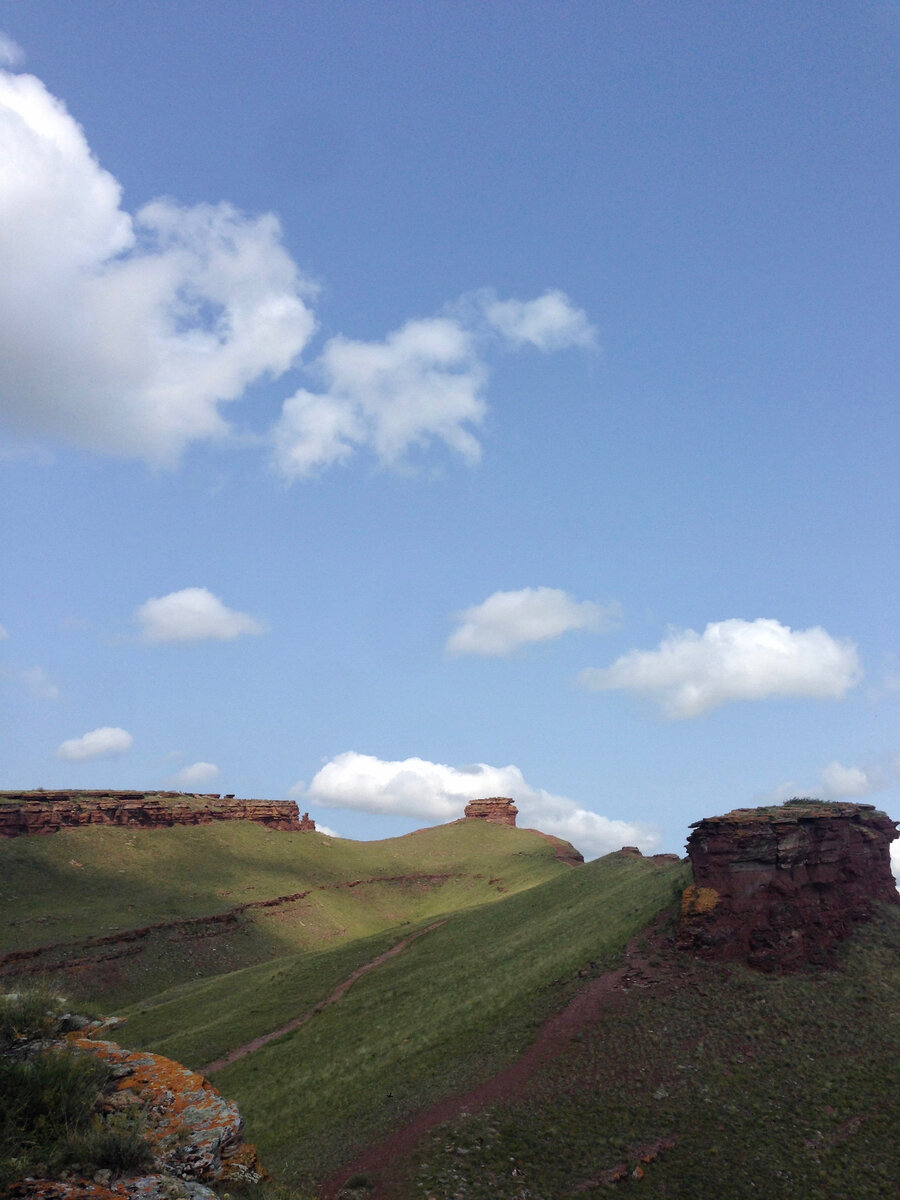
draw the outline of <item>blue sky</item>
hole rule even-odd
[[[624,844],[680,852],[691,820],[790,794],[863,797],[900,819],[900,651],[896,631],[898,472],[897,63],[900,11],[895,3],[825,4],[178,4],[48,3],[0,3],[0,757],[3,787],[169,787],[298,800],[321,823],[347,837],[381,837],[454,817],[472,795],[513,794],[525,823],[567,836],[589,856]]]

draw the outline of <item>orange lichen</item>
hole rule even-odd
[[[83,1180],[79,1181],[58,1181],[39,1179],[29,1179],[13,1184],[5,1194],[11,1200],[127,1200],[127,1193],[121,1184],[111,1187]]]
[[[701,915],[711,912],[716,906],[719,900],[719,893],[715,888],[701,887],[695,884],[691,884],[683,891],[681,905],[681,917],[688,917]]]
[[[147,1119],[145,1137],[159,1163],[167,1167],[189,1167],[192,1175],[201,1179],[215,1180],[223,1170],[223,1160],[239,1151],[243,1125],[236,1105],[225,1100],[204,1077],[170,1059],[148,1052],[129,1051],[111,1042],[95,1040],[75,1034],[68,1037],[70,1044],[101,1059],[125,1072],[116,1084],[118,1094],[133,1093],[143,1106]],[[244,1177],[253,1172],[250,1154],[245,1164]]]

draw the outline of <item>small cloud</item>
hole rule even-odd
[[[759,798],[761,804],[780,804],[794,797],[810,796],[825,800],[836,800],[863,796],[880,789],[884,784],[879,772],[858,766],[846,767],[834,760],[822,770],[816,783],[811,786],[800,786],[793,780],[786,781]]]
[[[588,348],[596,346],[596,329],[589,323],[586,313],[573,305],[565,293],[559,290],[550,290],[532,301],[500,300],[489,291],[481,294],[484,315],[489,324],[514,346],[530,344],[543,351],[554,351],[576,346]]]
[[[329,827],[321,824],[317,820],[316,825],[316,832],[320,833],[326,836],[339,839],[343,836],[338,833]]]
[[[64,741],[57,749],[57,757],[69,761],[82,761],[94,758],[118,756],[127,752],[133,744],[133,736],[120,727],[100,727],[79,737]]]
[[[305,795],[320,806],[394,815],[409,815],[423,821],[445,821],[461,818],[467,801],[488,796],[512,796],[519,810],[518,826],[531,827],[573,842],[586,857],[594,857],[631,844],[651,852],[659,845],[659,832],[643,823],[614,820],[581,807],[574,801],[528,785],[517,766],[494,767],[482,762],[458,768],[417,758],[389,762],[350,750],[333,758],[315,775]]]
[[[324,380],[326,390],[317,394],[302,389],[286,402],[273,432],[275,466],[286,479],[295,479],[348,459],[361,447],[369,446],[384,466],[397,466],[411,448],[440,441],[472,465],[480,459],[481,447],[471,428],[481,423],[487,408],[481,393],[487,372],[477,356],[473,337],[458,321],[445,317],[411,320],[379,342],[365,342],[337,336],[327,342],[312,371]]]
[[[0,31],[0,67],[16,67],[24,61],[24,52],[18,44],[4,32]]]
[[[38,666],[21,671],[21,677],[23,682],[32,696],[43,699],[56,700],[60,695],[60,688],[47,675],[41,667]]]
[[[632,650],[607,668],[582,670],[577,682],[592,690],[628,690],[657,701],[668,718],[681,719],[698,716],[730,701],[785,697],[841,698],[863,675],[854,643],[833,638],[820,626],[797,632],[775,620],[761,618],[751,622],[735,619],[708,624],[702,635],[692,630],[673,630],[655,651]]]
[[[230,641],[245,635],[259,635],[266,632],[266,627],[253,617],[227,607],[206,588],[192,587],[168,594],[162,597],[150,599],[136,609],[135,618],[140,626],[142,639],[149,643],[190,642],[210,639]]]
[[[591,601],[577,601],[562,590],[544,587],[492,593],[482,604],[468,608],[457,615],[459,626],[446,643],[447,653],[454,655],[472,654],[488,657],[506,656],[524,644],[553,640],[567,632],[577,630],[606,630],[612,628],[620,616],[620,607],[615,603],[604,607]]]
[[[824,799],[834,800],[838,799],[864,796],[880,787],[879,780],[863,768],[857,766],[846,767],[835,760],[824,768],[820,777],[819,795]]]
[[[200,761],[192,764],[180,770],[174,777],[175,782],[189,786],[208,782],[220,775],[220,768],[214,764]]]

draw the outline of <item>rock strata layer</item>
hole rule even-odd
[[[107,825],[148,828],[209,824],[219,820],[251,820],[276,831],[315,831],[315,823],[306,813],[300,818],[295,801],[223,798],[216,794],[174,793],[149,793],[129,791],[59,791],[55,792],[0,792],[0,837],[55,833],[64,828],[92,825]]]
[[[511,798],[500,797],[472,800],[464,809],[464,819],[473,819],[484,820],[494,823],[515,827],[518,810]]]
[[[743,961],[764,971],[781,971],[829,961],[837,943],[851,932],[856,922],[869,919],[880,904],[900,904],[890,864],[890,844],[898,835],[896,823],[871,805],[798,799],[774,808],[740,809],[695,823],[687,845],[695,882],[684,891],[678,944],[705,957],[723,961]]]

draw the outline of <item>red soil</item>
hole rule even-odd
[[[568,1048],[574,1037],[585,1027],[596,1022],[601,1013],[625,1002],[626,993],[633,987],[655,986],[674,980],[679,974],[679,963],[669,954],[660,959],[654,952],[654,961],[661,965],[651,966],[637,948],[639,940],[646,938],[654,943],[655,952],[662,948],[662,940],[644,930],[630,942],[625,952],[623,965],[589,981],[560,1012],[547,1019],[540,1028],[535,1041],[518,1060],[461,1096],[447,1097],[420,1113],[407,1125],[395,1131],[379,1144],[371,1147],[325,1182],[320,1192],[320,1200],[336,1200],[346,1180],[356,1174],[368,1174],[376,1183],[369,1200],[388,1200],[392,1193],[391,1183],[398,1166],[410,1157],[423,1137],[435,1127],[487,1106],[518,1099],[536,1071]]]

